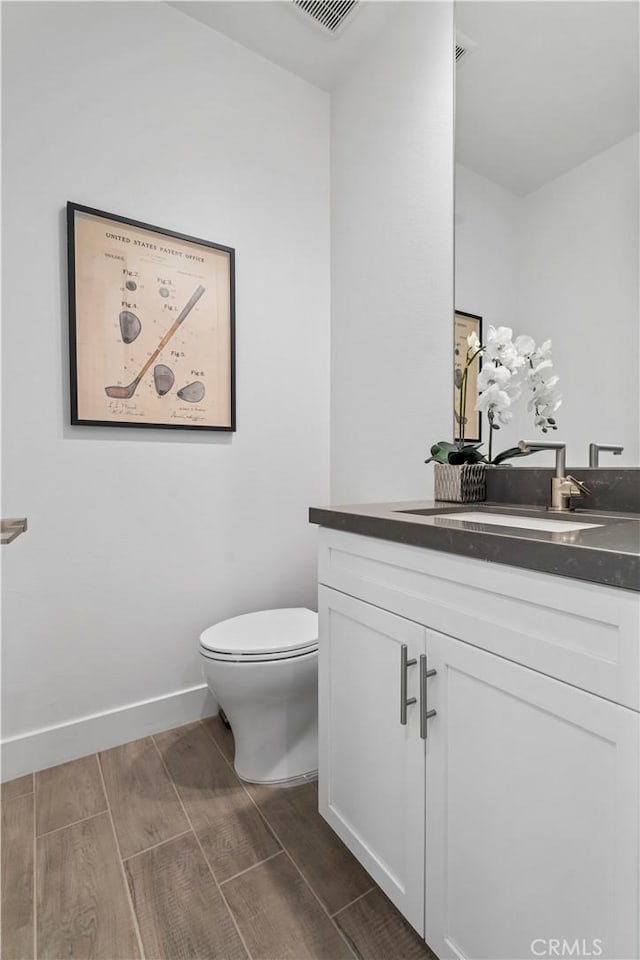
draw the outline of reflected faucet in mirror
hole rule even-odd
[[[620,455],[623,451],[625,447],[618,445],[591,443],[589,445],[589,467],[594,468],[599,467],[599,452],[610,452],[616,455]]]

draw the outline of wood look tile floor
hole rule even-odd
[[[287,789],[243,784],[233,770],[234,739],[217,716],[30,775],[2,785],[1,960],[277,960],[437,960],[318,814],[317,785],[310,781]]]

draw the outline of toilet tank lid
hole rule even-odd
[[[318,614],[306,608],[284,608],[253,612],[222,621],[206,629],[200,636],[200,644],[208,650],[231,653],[271,653],[304,648],[318,642]]]

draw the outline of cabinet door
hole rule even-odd
[[[320,640],[319,659],[319,785],[321,814],[416,930],[423,934],[424,912],[424,849],[425,751],[419,725],[419,656],[425,651],[426,628],[334,590],[319,587]],[[401,724],[401,646],[406,645],[408,658],[418,662],[407,667],[407,698],[417,698],[407,709],[407,725]]]
[[[639,795],[640,714],[430,630],[427,639],[428,666],[438,673],[428,681],[428,707],[437,713],[429,722],[427,748],[426,939],[441,959],[462,957],[477,960],[517,960],[539,956],[639,958]]]

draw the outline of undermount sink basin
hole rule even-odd
[[[468,523],[513,527],[539,531],[567,533],[602,526],[602,524],[592,523],[581,523],[573,521],[548,519],[544,518],[533,518],[525,516],[516,516],[508,514],[492,513],[477,511],[441,513],[436,514],[437,519],[451,520]]]

